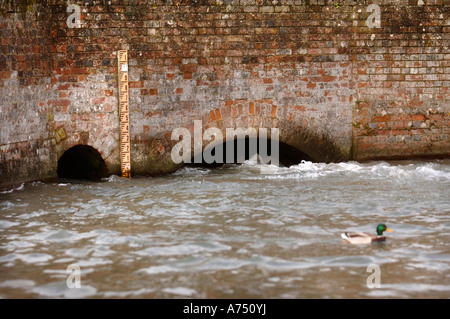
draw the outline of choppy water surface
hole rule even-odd
[[[0,195],[0,296],[4,298],[238,298],[367,298],[375,297],[418,298],[450,298],[450,161],[423,162],[314,164],[307,162],[288,168],[276,168],[248,163],[241,166],[232,165],[218,169],[185,168],[169,176],[128,180],[113,176],[100,182],[61,181],[57,183],[30,183]],[[378,222],[385,222],[393,231],[386,242],[367,245],[349,245],[342,242],[340,233],[347,230],[374,231]],[[67,266],[77,264],[81,271],[81,288],[68,289],[66,282],[68,277]],[[381,288],[368,289],[367,283],[369,264],[379,264],[381,273]]]

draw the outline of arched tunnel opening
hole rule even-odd
[[[93,147],[86,145],[76,145],[64,152],[58,161],[57,174],[59,178],[90,180],[98,180],[107,176],[108,173],[106,164],[99,152]]]
[[[209,168],[215,168],[223,166],[225,164],[241,164],[245,161],[252,159],[256,159],[261,161],[261,155],[275,158],[276,156],[278,165],[287,167],[301,163],[303,161],[310,161],[314,162],[314,159],[309,156],[305,153],[285,143],[278,141],[278,152],[272,152],[272,144],[270,139],[266,139],[262,144],[260,138],[248,137],[243,138],[237,138],[211,147],[207,146],[201,154],[194,155],[189,166]],[[212,157],[216,160],[211,162]]]

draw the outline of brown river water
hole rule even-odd
[[[158,177],[135,177],[130,180],[112,176],[99,182],[67,180],[28,183],[0,193],[0,297],[5,298],[450,298],[450,160],[421,162],[386,162],[325,164],[306,162],[290,167],[280,168],[248,162],[241,165],[227,165],[221,168],[184,168],[171,175]],[[378,223],[385,223],[392,231],[385,242],[362,245],[345,244],[339,235],[345,231],[361,230],[374,233]],[[378,286],[369,288],[370,265],[378,266]],[[68,287],[77,280],[79,288]],[[80,272],[74,272],[70,265],[75,265]]]

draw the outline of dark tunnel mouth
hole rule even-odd
[[[214,168],[221,167],[226,164],[242,164],[242,161],[238,161],[237,154],[238,140],[245,140],[245,160],[249,160],[255,153],[250,154],[249,146],[251,142],[256,142],[257,148],[256,154],[260,154],[259,145],[259,137],[246,137],[244,138],[235,138],[234,140],[223,142],[211,147],[207,146],[203,151],[201,160],[195,156],[192,156],[191,163],[187,165],[191,167]],[[290,145],[279,141],[279,154],[278,158],[279,166],[290,167],[290,166],[299,164],[304,161],[318,162],[305,153]],[[222,145],[223,151],[223,160],[219,163],[211,163],[205,162],[203,155],[208,148],[214,148],[219,146]],[[233,144],[234,150],[234,160],[231,162],[226,159],[226,149],[229,144]],[[266,155],[271,156],[271,140],[267,139],[268,150],[266,151]],[[210,153],[215,154],[213,149]],[[250,141],[255,140],[257,141]]]
[[[65,151],[58,161],[57,174],[59,178],[86,180],[99,180],[102,178],[107,176],[107,167],[105,162],[99,152],[93,147],[86,145],[76,145]]]

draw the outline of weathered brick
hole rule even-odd
[[[42,15],[29,15],[27,19],[7,13],[1,16],[0,87],[2,111],[14,108],[38,109],[38,114],[45,114],[32,124],[36,144],[48,143],[51,161],[45,164],[45,171],[54,173],[58,156],[69,147],[81,142],[82,133],[96,127],[97,131],[90,131],[88,143],[94,143],[110,164],[116,166],[119,159],[115,143],[102,143],[117,137],[117,49],[129,49],[130,91],[130,105],[137,158],[152,158],[148,162],[166,161],[171,129],[178,126],[191,128],[194,119],[202,119],[213,125],[281,125],[281,133],[286,140],[317,141],[312,145],[298,144],[302,151],[313,154],[320,160],[334,160],[406,157],[410,154],[442,155],[449,153],[449,88],[450,55],[445,52],[449,29],[439,16],[445,12],[444,2],[434,1],[418,11],[416,4],[408,0],[380,4],[383,13],[390,14],[379,29],[369,29],[365,23],[368,14],[363,8],[369,1],[360,3],[361,13],[345,3],[337,9],[330,1],[301,1],[281,0],[276,4],[253,0],[233,1],[231,6],[200,5],[194,9],[187,5],[159,4],[154,8],[137,1],[131,6],[112,1],[108,6],[98,3],[85,6],[82,19],[84,28],[67,28],[65,7],[67,3],[62,0],[55,0],[51,6],[36,4],[29,10],[36,10]],[[32,152],[30,144],[21,144],[23,127],[11,120],[12,112],[6,111],[0,119],[0,145],[14,146]],[[17,164],[5,163],[10,172],[25,171],[26,162],[15,154]],[[68,137],[60,141],[53,140],[54,130],[64,126]],[[301,136],[299,127],[306,128],[313,136]],[[331,140],[328,148],[317,149],[327,139]],[[140,167],[142,173],[149,173],[153,166]],[[350,19],[344,14],[355,11],[356,16]],[[30,176],[15,174],[24,180]],[[407,16],[409,25],[401,24]],[[48,19],[37,19],[45,14]],[[33,96],[29,101],[23,96]]]

